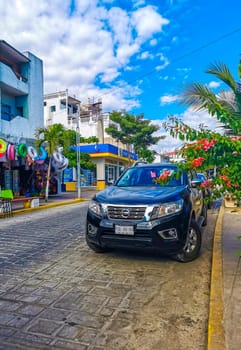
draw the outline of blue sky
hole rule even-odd
[[[44,91],[48,93],[67,89],[84,103],[91,99],[102,98],[104,112],[124,109],[133,114],[144,113],[145,118],[152,120],[159,125],[170,115],[177,115],[186,122],[195,125],[202,120],[209,126],[215,127],[215,122],[204,113],[196,114],[185,106],[180,107],[178,100],[188,83],[198,81],[213,87],[215,92],[224,87],[219,85],[217,80],[204,72],[209,64],[216,61],[226,63],[238,81],[237,67],[241,56],[241,5],[240,0],[113,0],[9,0],[0,4],[0,26],[1,38],[22,52],[29,51],[41,58],[44,63]],[[172,142],[174,148],[178,143]]]
[[[214,91],[224,87],[216,86],[217,80],[205,72],[209,64],[217,61],[225,63],[229,66],[234,76],[238,79],[237,70],[241,52],[241,4],[238,0],[230,1],[198,1],[184,1],[176,2],[173,0],[165,9],[162,15],[170,21],[168,25],[164,27],[164,32],[160,41],[163,52],[169,63],[164,69],[148,76],[145,78],[146,88],[146,93],[144,99],[146,103],[150,102],[146,116],[151,119],[163,119],[168,114],[176,114],[185,110],[175,103],[170,103],[175,101],[185,88],[188,83],[195,81],[199,81],[209,85],[214,86]],[[151,70],[151,61],[145,68],[147,73]],[[142,110],[138,107],[137,112]]]

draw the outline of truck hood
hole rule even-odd
[[[171,187],[167,187],[163,186],[159,187],[154,186],[150,187],[122,187],[112,186],[96,194],[93,199],[101,203],[112,204],[132,205],[153,204],[160,203],[168,201],[177,200],[184,197],[188,190],[186,186]]]

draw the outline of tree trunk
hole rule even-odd
[[[131,146],[128,142],[127,146],[128,154],[128,165],[130,168],[131,164],[131,159],[130,152]]]
[[[49,162],[47,174],[47,179],[45,193],[45,202],[49,201],[48,200],[49,186],[50,179],[51,167],[52,157],[50,157],[49,160]]]

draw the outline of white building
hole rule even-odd
[[[78,119],[80,112],[80,101],[74,97],[68,95],[68,90],[57,92],[44,95],[44,124],[46,127],[51,125],[60,123],[61,124],[68,129],[76,130]]]
[[[98,138],[99,142],[95,144],[79,145],[80,152],[85,152],[90,154],[91,159],[96,165],[96,184],[98,189],[103,189],[107,184],[116,180],[119,176],[123,167],[130,165],[130,161],[136,160],[136,156],[132,153],[128,156],[127,147],[114,139],[106,133],[105,129],[110,125],[109,113],[102,112],[102,102],[101,100],[90,102],[86,104],[81,104],[80,100],[70,96],[67,89],[66,91],[59,92],[48,94],[44,96],[44,114],[45,126],[54,125],[52,124],[60,123],[68,129],[77,130],[78,126],[81,137],[88,138],[94,136]]]

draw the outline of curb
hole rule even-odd
[[[223,294],[223,281],[222,258],[222,225],[224,212],[225,210],[224,205],[221,205],[218,216],[215,229],[214,236],[213,247],[212,268],[211,272],[210,293],[209,311],[208,328],[208,350],[225,350],[225,334],[223,318],[224,311]]]
[[[33,211],[42,210],[55,207],[67,205],[71,204],[75,204],[80,202],[84,202],[87,201],[86,199],[78,198],[77,199],[66,201],[59,202],[47,204],[40,205],[39,207],[31,208],[26,208],[13,211],[12,211],[11,215],[17,215],[22,214]]]

